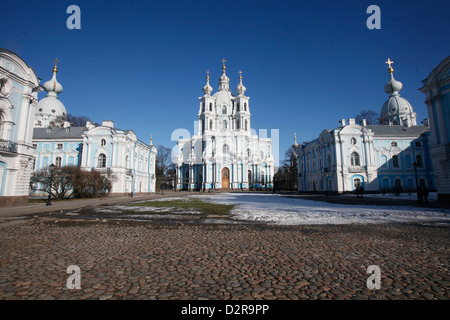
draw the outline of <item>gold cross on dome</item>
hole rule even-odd
[[[58,71],[57,67],[57,63],[62,62],[57,59],[59,58],[56,58],[53,62],[55,63],[55,67],[54,65],[53,71],[56,72]]]
[[[238,72],[240,76],[241,79],[242,77],[242,71],[240,69],[239,72]]]
[[[208,79],[209,77],[210,71],[208,70],[206,71],[207,77]]]
[[[227,59],[226,61],[224,57],[221,61],[223,63],[223,67],[225,67],[225,62],[227,62]]]
[[[389,69],[388,70],[391,74],[393,70],[394,71],[394,69],[392,69],[391,63],[392,64],[395,62],[390,60],[392,59],[388,58],[388,61],[385,62],[389,65]]]
[[[385,62],[389,65],[390,68],[391,66],[391,64],[395,63],[389,59],[391,58],[388,58],[388,61]]]

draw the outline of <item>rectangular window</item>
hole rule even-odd
[[[56,157],[56,159],[55,164],[56,168],[61,168],[62,161],[61,157]]]
[[[63,148],[63,144],[59,143],[57,145],[57,149],[60,150],[64,149]]]
[[[416,163],[418,167],[422,167],[423,165],[422,159],[421,155],[417,155],[416,158]]]
[[[415,147],[421,147],[421,142],[420,141],[416,141],[415,143]]]
[[[399,166],[399,162],[398,155],[394,155],[392,158],[393,163],[393,167],[396,168],[400,167]]]

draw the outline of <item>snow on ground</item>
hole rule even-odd
[[[395,222],[402,223],[425,223],[443,224],[445,225],[450,223],[450,210],[433,208],[409,207],[402,206],[396,207],[389,207],[361,205],[344,205],[293,198],[284,197],[280,195],[272,194],[230,193],[225,194],[205,195],[195,195],[191,196],[213,203],[230,204],[235,205],[231,213],[232,217],[237,220],[258,221],[273,224],[288,225],[311,224],[342,224]]]
[[[397,197],[396,195],[392,193],[378,194],[370,194],[368,193],[364,194],[364,197],[373,198],[382,198],[387,199],[385,198],[404,200],[417,200],[417,194],[413,192],[409,193],[411,194],[405,193],[400,193]],[[431,192],[433,193],[429,193],[428,200],[430,202],[436,202],[438,201],[438,197],[436,192]],[[347,197],[356,197],[356,194],[348,193],[344,194],[340,195],[342,196]]]

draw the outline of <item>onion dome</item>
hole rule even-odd
[[[245,91],[246,91],[246,87],[243,85],[242,80],[242,71],[239,71],[240,76],[239,77],[240,81],[236,89],[236,91],[238,94],[239,95],[244,95]]]
[[[295,150],[298,146],[299,146],[297,142],[296,133],[294,133],[294,144],[292,145]]]
[[[403,85],[401,82],[396,80],[393,75],[393,69],[391,65],[394,62],[388,59],[387,64],[389,64],[388,72],[390,75],[390,81],[385,84],[384,89],[386,93],[390,94],[389,98],[383,105],[381,111],[381,124],[386,125],[416,125],[416,113],[414,113],[411,104],[407,100],[400,96],[399,91],[402,89]]]
[[[203,91],[206,96],[209,96],[212,92],[213,88],[210,86],[209,81],[209,71],[207,71],[207,75],[206,80],[207,80],[206,84],[203,88]]]
[[[226,60],[224,58],[222,61],[223,64],[222,69],[222,75],[219,79],[219,90],[229,90],[229,79],[226,75],[226,68],[225,64]]]
[[[50,122],[57,118],[66,118],[66,110],[64,105],[58,98],[58,94],[62,92],[63,88],[61,84],[57,81],[56,76],[58,69],[56,63],[60,61],[55,60],[55,65],[53,69],[53,75],[52,79],[44,83],[43,87],[48,92],[47,96],[43,99],[39,101],[36,111],[36,115],[42,117],[50,118]]]

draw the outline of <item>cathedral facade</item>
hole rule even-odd
[[[242,82],[242,73],[234,95],[230,89],[230,81],[226,74],[226,68],[223,64],[218,91],[212,95],[213,88],[209,85],[209,72],[208,72],[206,84],[203,88],[204,95],[199,98],[198,126],[197,133],[188,139],[179,139],[177,143],[177,153],[175,161],[177,170],[177,189],[184,190],[210,190],[217,189],[230,190],[269,189],[273,187],[274,163],[272,152],[272,142],[270,138],[262,138],[252,132],[251,127],[250,98],[245,95],[246,89]]]
[[[88,121],[85,126],[72,127],[67,120],[65,107],[58,97],[62,90],[62,86],[56,79],[58,70],[55,64],[52,79],[44,83],[43,87],[47,92],[47,96],[38,103],[34,120],[33,146],[36,158],[33,163],[32,168],[35,172],[48,169],[51,164],[58,168],[65,166],[79,166],[84,170],[95,170],[100,172],[105,178],[110,180],[112,187],[110,191],[110,196],[116,196],[140,194],[155,192],[155,168],[157,151],[151,142],[147,144],[137,138],[136,134],[131,130],[123,130],[115,127],[113,121],[103,121],[101,125]],[[47,193],[37,182],[29,193],[33,196],[41,196]]]
[[[324,130],[317,139],[302,145],[294,144],[298,159],[298,190],[306,192],[325,192],[338,193],[353,192],[359,185],[367,191],[378,192],[401,191],[415,192],[418,185],[422,184],[430,190],[436,190],[433,166],[430,156],[430,128],[426,120],[424,125],[417,125],[416,116],[410,103],[398,94],[403,85],[394,78],[390,60],[388,60],[390,80],[386,84],[384,90],[389,96],[388,100],[382,106],[379,125],[368,125],[364,119],[361,124],[357,124],[354,119],[342,119],[340,127],[330,130]]]
[[[35,156],[32,148],[33,120],[38,100],[38,92],[43,91],[39,79],[33,70],[17,54],[5,49],[0,49],[0,207],[27,204],[30,177]]]

